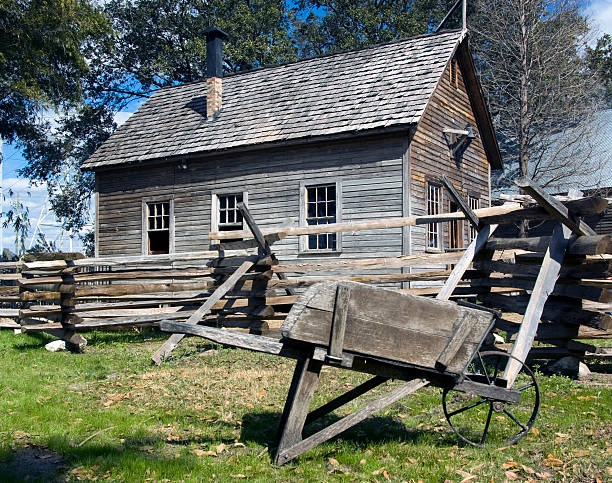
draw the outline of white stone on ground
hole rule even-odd
[[[45,349],[51,352],[55,352],[63,350],[66,350],[66,345],[65,341],[61,340],[55,340],[45,345]]]

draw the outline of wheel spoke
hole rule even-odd
[[[481,440],[480,444],[484,446],[488,432],[489,426],[490,424],[493,411],[493,406],[491,403],[489,409],[485,426]]]
[[[533,382],[531,383],[516,389],[517,391],[522,392],[527,389],[531,388],[535,386],[535,385]]]
[[[483,400],[478,401],[467,406],[454,411],[448,414],[448,418],[449,418],[456,415],[461,413],[478,406],[488,401],[485,399],[481,399]]]
[[[504,409],[503,412],[510,418],[525,431],[525,430],[529,429],[524,425],[513,415],[506,409]]]
[[[464,392],[454,388],[444,389],[443,396],[444,413],[451,427],[463,441],[474,446],[501,445],[507,446],[515,443],[528,433],[535,420],[540,404],[540,396],[538,384],[533,373],[525,364],[506,352],[478,351],[465,376],[466,380],[485,385],[516,391],[521,395],[520,400],[514,403],[495,399],[495,392],[490,396],[479,395],[477,388],[468,398]],[[503,372],[508,362],[513,359],[520,363],[520,377],[510,387],[503,378]],[[471,412],[469,410],[477,408],[485,403],[489,404],[488,409],[477,409]],[[509,424],[506,418],[514,422]],[[501,413],[499,418],[495,413]]]

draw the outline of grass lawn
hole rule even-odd
[[[250,352],[212,347],[196,337],[183,342],[170,361],[160,368],[150,366],[150,356],[165,337],[154,331],[88,334],[89,344],[84,354],[50,353],[43,348],[46,336],[14,335],[9,330],[0,333],[0,481],[15,481],[47,464],[53,472],[59,466],[58,480],[111,481],[238,481],[245,478],[257,481],[354,481],[495,482],[519,480],[582,481],[612,481],[612,386],[578,383],[562,377],[539,377],[543,402],[533,432],[514,446],[500,449],[482,449],[461,445],[443,417],[440,389],[425,388],[334,439],[282,467],[274,467],[269,460],[275,445],[276,432],[294,364],[291,360]],[[319,404],[365,380],[365,375],[325,367],[316,400]],[[358,402],[337,411],[336,418],[356,408]],[[41,480],[49,481],[49,473],[37,473]],[[24,457],[21,465],[14,460]]]

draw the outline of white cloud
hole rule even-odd
[[[115,114],[114,119],[115,123],[119,126],[120,126],[124,123],[130,118],[133,113],[132,112],[128,112],[120,111]]]
[[[599,30],[601,35],[606,34],[612,34],[612,0],[594,0],[588,10],[588,14],[592,20],[595,28]]]

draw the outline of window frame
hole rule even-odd
[[[473,211],[477,209],[480,209],[481,205],[481,199],[480,195],[473,194],[468,194],[467,200],[469,208]],[[478,232],[470,222],[468,225],[468,245],[476,238]],[[475,205],[473,204],[474,200],[476,203]]]
[[[149,233],[150,231],[148,227],[149,209],[150,204],[169,203],[169,212],[168,243],[169,247],[168,254],[173,254],[175,251],[175,234],[174,197],[166,195],[167,196],[144,197],[141,202],[141,251],[144,256],[156,256],[149,253]],[[154,232],[158,230],[150,230]]]
[[[222,196],[237,195],[241,194],[243,199],[243,203],[248,206],[248,191],[232,190],[226,189],[228,190],[215,191],[211,192],[211,219],[210,224],[212,232],[219,232],[219,222],[220,206],[219,197]],[[211,243],[218,243],[220,240],[211,240]],[[243,231],[245,228],[245,224],[243,219],[242,227]],[[233,230],[227,230],[228,232]]]
[[[299,211],[299,226],[304,227],[309,226],[307,222],[307,188],[314,187],[335,185],[335,190],[336,196],[335,200],[336,206],[336,223],[342,223],[342,180],[338,178],[324,178],[322,179],[316,179],[300,182]],[[338,254],[342,252],[342,233],[336,232],[336,247],[333,249],[312,249],[308,248],[308,239],[309,235],[300,235],[298,243],[299,254],[307,255],[328,254]]]
[[[443,194],[442,185],[433,181],[427,180],[425,183],[425,208],[426,216],[430,216],[443,213]],[[443,252],[443,242],[442,238],[443,234],[442,227],[442,223],[427,223],[425,231],[425,252]],[[430,213],[430,200],[429,196],[430,192],[430,187],[436,187],[438,194],[438,199],[436,203],[438,207],[437,213]],[[429,246],[429,237],[430,233],[436,233],[437,246]],[[435,227],[435,231],[430,228]]]
[[[465,249],[464,230],[464,225],[463,220],[453,220],[448,223],[448,251],[459,251]],[[453,200],[449,200],[449,207],[448,212],[451,213],[456,211],[460,211],[459,205]],[[456,240],[458,246],[452,246]]]

